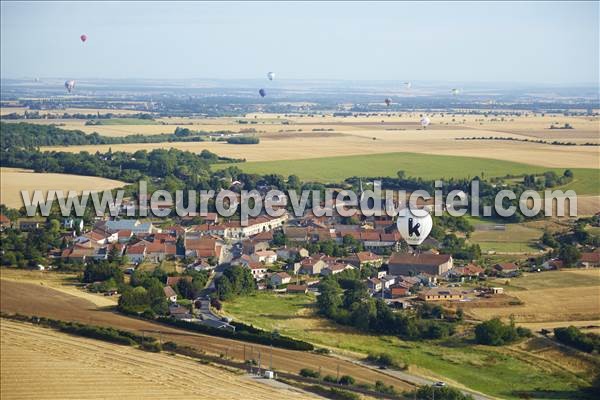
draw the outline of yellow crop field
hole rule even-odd
[[[183,357],[145,352],[128,347],[73,336],[24,323],[2,320],[0,327],[2,344],[1,361],[1,398],[6,399],[55,399],[60,398],[125,400],[145,398],[160,399],[189,399],[208,398],[231,399],[267,399],[280,398],[303,399],[316,398],[309,394],[283,385],[276,387],[219,368],[200,364],[195,360]]]
[[[600,319],[600,269],[566,270],[552,271],[535,274],[527,274],[523,277],[509,280],[510,284],[506,288],[511,296],[515,297],[524,304],[519,305],[499,307],[473,307],[469,306],[467,312],[476,319],[487,319],[497,316],[508,319],[512,314],[517,322],[528,324],[533,327],[547,327],[552,327],[569,325],[572,320],[580,326],[584,326],[597,324]],[[499,279],[490,283],[493,285],[503,285],[506,279]]]
[[[30,170],[10,168],[0,168],[0,203],[1,203],[13,208],[19,208],[23,206],[21,194],[20,190],[28,190],[31,197],[34,190],[42,190],[45,196],[48,190],[62,190],[65,195],[71,190],[79,192],[83,190],[100,191],[121,187],[125,185],[124,182],[102,178],[76,175],[49,173],[35,173]]]

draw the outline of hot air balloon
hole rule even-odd
[[[273,72],[268,72],[267,74],[267,78],[272,81],[272,79],[273,81],[275,77],[275,73]]]
[[[386,98],[384,101],[388,107],[389,107],[392,102],[393,101],[389,98]]]
[[[456,88],[453,88],[451,91],[451,92],[453,95],[457,95],[460,94],[460,89]]]
[[[403,239],[410,245],[416,246],[421,244],[426,239],[430,233],[433,225],[433,221],[431,216],[427,210],[421,209],[414,209],[404,208],[399,213],[397,221],[397,227]]]
[[[80,39],[82,42],[86,42],[87,38],[87,35],[86,34],[82,34],[80,37]]]
[[[266,91],[264,89],[260,89],[259,92],[259,93],[261,97],[265,97],[266,95]]]
[[[420,123],[423,128],[426,128],[430,123],[430,119],[426,116],[425,116],[421,118]]]
[[[72,93],[71,92],[75,86],[75,81],[73,80],[67,80],[64,85],[68,92],[68,93]]]
[[[412,85],[412,84],[411,82],[404,82],[405,87],[408,89],[410,89]]]

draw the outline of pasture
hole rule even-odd
[[[6,399],[68,399],[105,399],[124,400],[144,398],[169,399],[189,399],[208,398],[231,399],[265,399],[282,398],[307,399],[316,397],[284,385],[276,387],[209,365],[204,365],[195,360],[186,357],[147,352],[96,340],[78,337],[28,324],[3,319],[0,328],[2,344],[1,361],[1,398]]]
[[[315,315],[313,304],[315,298],[311,295],[276,295],[268,293],[262,293],[247,297],[241,297],[224,304],[224,312],[236,319],[266,329],[275,329],[284,334],[333,349],[337,352],[352,357],[364,357],[371,351],[390,353],[396,362],[409,364],[408,372],[438,380],[443,380],[459,387],[465,387],[458,382],[465,383],[470,389],[501,398],[516,399],[515,390],[534,391],[538,386],[548,390],[573,391],[580,385],[584,385],[591,373],[589,364],[584,374],[577,370],[577,375],[571,371],[531,353],[517,353],[511,348],[495,348],[463,343],[459,340],[450,340],[442,343],[427,341],[417,342],[404,341],[396,337],[364,334],[350,328],[338,325]],[[560,353],[569,360],[575,357]]]
[[[34,190],[42,190],[45,196],[48,190],[63,190],[65,196],[69,190],[73,190],[79,193],[84,190],[96,191],[100,191],[117,188],[126,185],[126,183],[119,181],[96,177],[65,174],[49,173],[35,173],[29,170],[10,168],[0,168],[0,203],[8,206],[12,208],[19,208],[23,206],[20,190],[29,190],[29,195],[32,196]]]

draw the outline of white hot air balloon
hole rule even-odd
[[[420,125],[424,128],[425,128],[429,125],[431,121],[430,121],[429,117],[425,116],[423,117],[422,117],[420,121]]]
[[[404,82],[405,87],[408,89],[410,89],[412,87],[412,83],[410,82]]]
[[[410,245],[416,246],[421,244],[429,235],[433,226],[433,221],[429,211],[422,209],[413,209],[405,208],[399,212],[397,223],[397,227],[404,240]]]
[[[273,72],[268,72],[267,74],[267,78],[272,81],[272,79],[273,81],[275,77],[275,73]]]
[[[456,95],[460,94],[460,89],[456,88],[453,88],[451,91],[452,94],[456,96]]]
[[[73,80],[67,80],[64,85],[68,92],[70,94],[75,86],[75,81]]]

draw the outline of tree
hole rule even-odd
[[[580,259],[581,255],[580,251],[573,245],[565,244],[560,247],[559,254],[559,258],[564,262],[566,266],[572,266],[576,265],[577,261]]]
[[[352,376],[348,375],[342,375],[339,380],[339,384],[344,385],[353,385],[355,384],[355,380]]]

